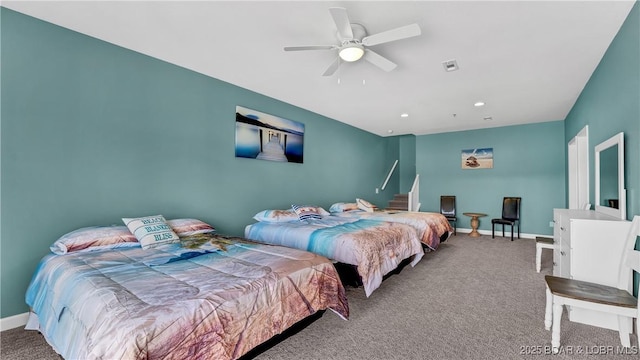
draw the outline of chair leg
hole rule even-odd
[[[545,315],[545,319],[544,321],[546,330],[551,330],[552,322],[552,296],[553,296],[549,288],[547,286],[546,288],[546,300]]]
[[[514,239],[514,227],[515,226],[511,225],[511,241],[515,240]]]
[[[502,237],[505,237],[505,226],[506,225],[502,224]]]
[[[454,235],[457,235],[457,223],[458,222],[454,221]]]
[[[638,346],[640,346],[640,318],[636,318],[636,333],[638,342]]]
[[[518,231],[518,239],[520,239],[520,226],[518,221],[517,225]]]
[[[630,326],[631,325],[629,317],[619,316],[618,317],[619,335],[622,346],[627,347],[627,348],[631,347],[630,338],[630,333],[632,332]]]
[[[558,353],[560,345],[560,330],[561,332],[560,326],[563,309],[563,305],[559,304],[552,300],[553,304],[552,327],[552,339],[551,344],[553,353]]]
[[[540,246],[536,246],[536,270],[539,274],[541,270],[541,257],[542,249]]]
[[[492,238],[495,238],[495,223],[492,223]]]

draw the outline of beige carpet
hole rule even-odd
[[[551,273],[552,251],[543,251],[542,273],[535,273],[535,241],[530,239],[517,239],[511,243],[508,238],[484,236],[475,239],[460,233],[441,245],[438,251],[426,254],[422,261],[413,268],[405,267],[401,273],[389,277],[369,298],[365,298],[363,288],[347,288],[352,318],[345,322],[330,311],[295,334],[286,338],[258,354],[252,354],[257,359],[528,359],[538,359],[549,351],[551,333],[544,329],[544,275]],[[564,353],[552,357],[556,359],[640,359],[635,334],[628,355],[613,355],[620,347],[618,332],[570,322],[564,314],[562,325],[562,343]],[[20,359],[59,359],[38,333],[14,329],[0,333],[1,341],[0,356],[3,360]]]

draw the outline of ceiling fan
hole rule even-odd
[[[329,11],[337,27],[337,35],[340,45],[322,45],[300,46],[284,47],[284,51],[319,50],[338,50],[338,56],[335,61],[331,64],[323,74],[323,76],[330,76],[335,73],[342,61],[353,62],[363,59],[377,66],[386,72],[394,70],[398,65],[371,50],[367,47],[421,35],[421,28],[416,24],[407,25],[372,35],[368,35],[365,28],[360,24],[350,22],[346,9],[338,7],[330,7]]]

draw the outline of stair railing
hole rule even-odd
[[[419,174],[416,174],[412,187],[408,194],[408,211],[419,211],[421,205],[419,202]]]
[[[381,188],[381,190],[384,190],[394,171],[398,163],[398,159],[397,161],[396,159],[384,182]]]

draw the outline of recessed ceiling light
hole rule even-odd
[[[485,105],[485,103],[481,101],[479,101],[475,103],[474,104],[475,107],[480,107]]]
[[[487,116],[483,118],[484,120],[488,121],[493,120],[491,116]]]
[[[407,113],[402,113],[400,116],[403,118],[405,118],[409,116],[409,114]]]
[[[390,134],[394,133],[393,132],[393,130],[388,130],[387,132]]]

